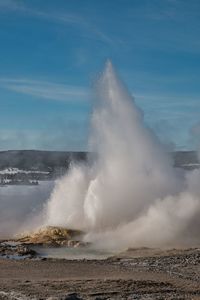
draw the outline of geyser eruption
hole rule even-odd
[[[81,229],[87,232],[86,240],[95,242],[100,247],[104,246],[114,248],[147,245],[164,245],[182,241],[182,234],[187,230],[189,237],[194,219],[196,227],[200,208],[200,189],[196,186],[191,192],[191,187],[193,183],[192,174],[186,178],[172,167],[171,161],[160,142],[151,130],[144,124],[142,112],[137,108],[132,97],[118,77],[111,63],[107,62],[105,69],[98,82],[96,89],[96,101],[91,120],[91,135],[89,143],[92,153],[95,153],[94,158],[86,165],[72,165],[67,175],[57,182],[46,209],[46,224]],[[195,177],[200,178],[198,171]]]

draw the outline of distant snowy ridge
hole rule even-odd
[[[0,175],[4,175],[9,174],[9,175],[20,174],[18,173],[23,174],[48,174],[50,173],[45,171],[29,170],[23,170],[16,168],[5,168],[7,169],[0,170]]]

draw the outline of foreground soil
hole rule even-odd
[[[121,254],[105,260],[61,260],[49,259],[43,260],[37,259],[17,260],[0,259],[0,299],[47,299],[51,300],[62,299],[131,299],[200,299],[200,249],[170,250],[165,251],[163,250],[142,248],[144,249],[131,249]],[[76,295],[69,295],[76,292]]]

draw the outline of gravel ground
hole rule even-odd
[[[112,299],[200,299],[200,250],[196,248],[195,249],[175,250],[163,250],[142,248],[140,249],[132,249],[121,254],[105,260],[71,260],[51,259],[41,260],[36,258],[32,259],[18,260],[19,261],[0,258],[0,299],[18,299],[22,300],[35,299],[62,300],[90,299],[100,300]]]

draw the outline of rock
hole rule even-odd
[[[78,230],[74,230],[68,229],[61,227],[48,226],[40,229],[32,233],[25,234],[21,236],[16,240],[19,242],[25,244],[43,245],[48,246],[56,246],[54,247],[61,246],[69,246],[70,243],[70,247],[74,247],[74,245],[78,243],[77,239],[73,240],[78,237],[80,238],[83,234],[83,232]]]
[[[12,240],[9,244],[9,242],[1,242],[0,245],[0,256],[8,257],[12,258],[13,257],[24,257],[31,258],[36,256],[37,254],[37,252],[31,249],[27,246],[20,244],[16,243],[16,245]]]
[[[33,250],[26,246],[21,245],[17,247],[16,248],[16,253],[17,251],[18,255],[23,256],[27,255],[34,256],[38,253],[37,252]]]
[[[72,294],[68,294],[63,300],[83,300],[83,299],[79,297],[76,293],[70,293]]]

